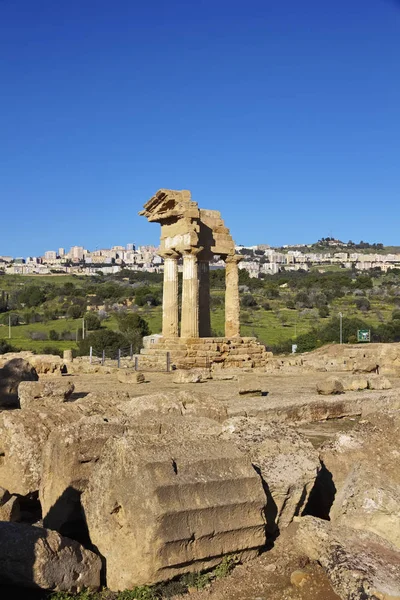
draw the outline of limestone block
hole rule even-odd
[[[66,402],[72,394],[75,388],[74,384],[68,379],[61,378],[53,381],[25,381],[20,383],[18,387],[18,398],[21,409],[25,409],[30,408],[35,405],[38,405],[44,401],[57,402]]]
[[[341,381],[333,377],[330,377],[325,380],[318,382],[316,385],[317,392],[322,395],[340,394],[344,392],[344,387]]]
[[[145,377],[143,373],[130,370],[126,369],[119,369],[117,375],[118,381],[122,383],[133,384],[139,384],[145,382]]]
[[[121,590],[168,579],[189,571],[199,571],[219,563],[226,553],[253,557],[265,542],[265,525],[263,513],[265,498],[260,479],[247,458],[233,444],[209,438],[186,437],[181,431],[178,437],[142,435],[138,434],[109,439],[100,458],[94,469],[82,499],[91,540],[106,560],[107,586],[113,590]]]
[[[388,378],[383,376],[375,376],[369,375],[368,378],[368,388],[372,390],[385,390],[393,388],[392,384]]]
[[[356,376],[347,376],[340,379],[341,382],[345,391],[359,391],[363,390],[368,389],[368,377],[361,375]]]
[[[195,369],[183,370],[184,369],[175,371],[173,382],[181,384],[184,383],[200,383],[204,381],[203,374],[199,369]]]
[[[15,584],[22,587],[37,588],[59,591],[79,592],[86,588],[97,589],[100,585],[101,558],[86,549],[76,542],[60,536],[57,532],[23,524],[0,522],[0,584]]]

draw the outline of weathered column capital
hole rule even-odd
[[[224,262],[230,264],[235,263],[237,264],[243,260],[244,256],[240,255],[229,255],[225,258]]]
[[[178,260],[180,258],[180,254],[179,253],[172,249],[162,249],[157,252],[158,255],[165,260],[169,258]]]
[[[192,256],[196,258],[197,260],[198,255],[203,251],[203,247],[189,247],[191,248],[187,248],[183,249],[182,253],[183,257],[188,257]]]

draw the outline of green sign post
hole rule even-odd
[[[360,342],[370,342],[370,330],[365,329],[361,329],[357,331],[357,341]]]

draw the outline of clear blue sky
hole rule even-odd
[[[0,0],[0,189],[1,217],[0,254],[37,255],[60,246],[85,245],[90,249],[128,243],[158,243],[159,227],[136,214],[158,188],[189,189],[201,207],[219,209],[237,244],[310,242],[324,236],[400,245],[400,2],[389,0],[151,0]]]

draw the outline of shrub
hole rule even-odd
[[[47,345],[42,348],[40,352],[44,354],[48,354],[62,356],[62,350],[60,350],[57,346]]]
[[[257,302],[255,298],[251,294],[247,294],[243,296],[241,300],[241,305],[244,307],[253,307],[257,306]]]
[[[59,334],[56,330],[52,329],[49,332],[49,339],[53,341],[59,340]]]
[[[116,358],[119,349],[126,347],[128,343],[126,337],[121,333],[114,332],[106,329],[100,329],[100,330],[92,332],[83,340],[80,340],[78,344],[79,350],[79,354],[85,356],[89,355],[90,347],[93,347],[93,353],[98,356],[101,356],[104,349],[106,357],[111,358]]]
[[[325,318],[329,316],[329,308],[326,306],[322,306],[318,309],[319,317],[324,318]]]
[[[84,318],[85,320],[85,324],[88,331],[98,330],[101,326],[101,322],[99,318],[96,314],[90,312],[85,314]]]
[[[5,340],[4,339],[0,339],[0,354],[4,354],[6,353],[15,351],[15,350],[11,344]]]

